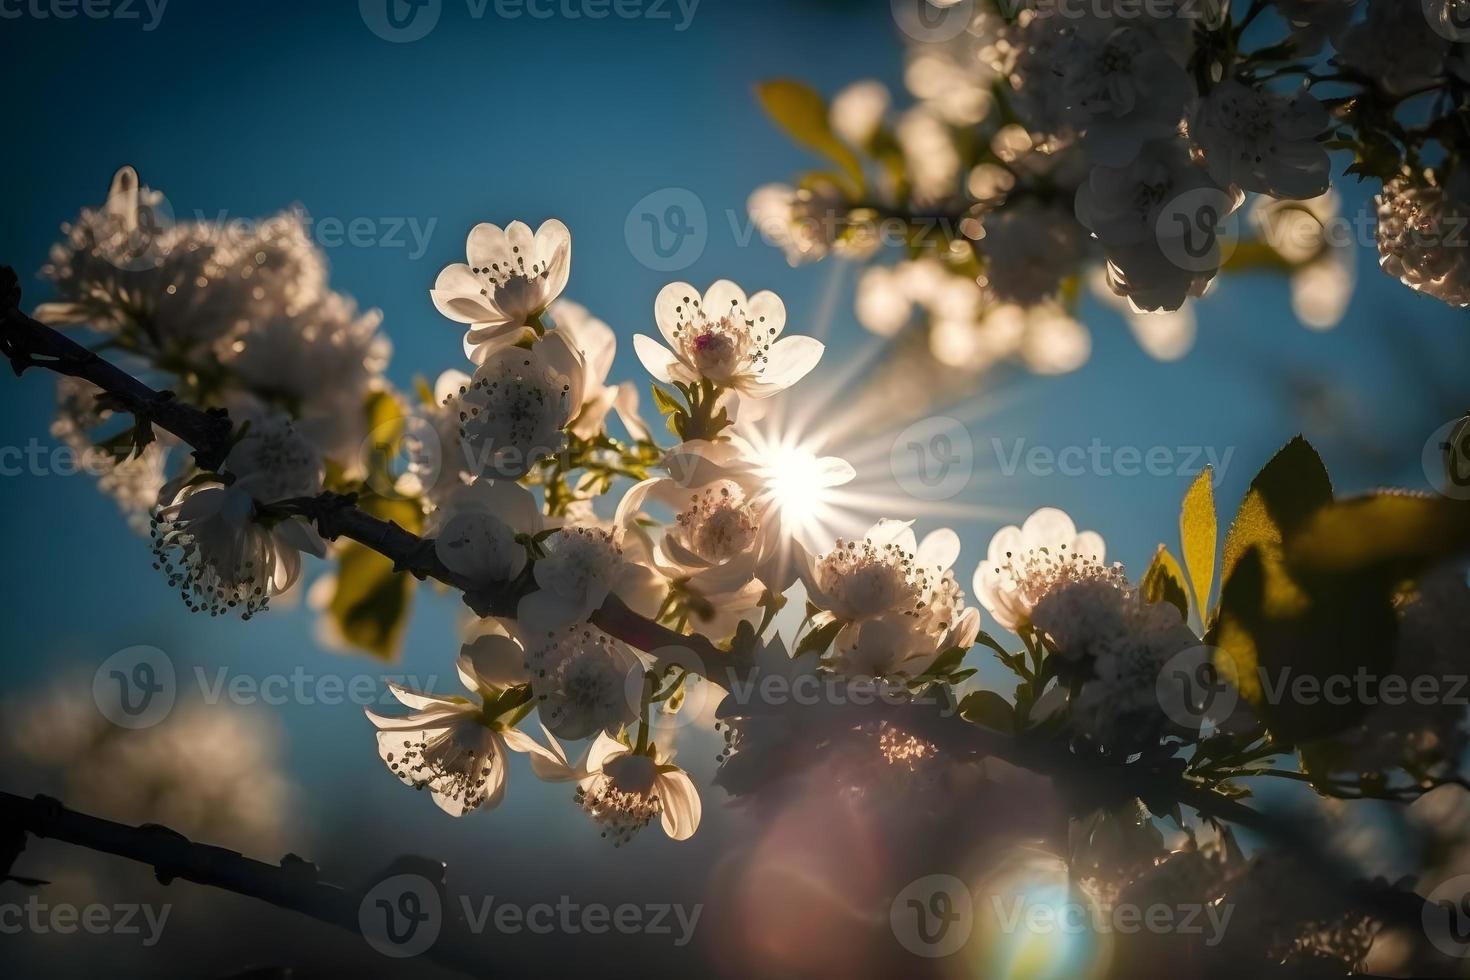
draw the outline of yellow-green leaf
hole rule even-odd
[[[1189,621],[1189,599],[1185,584],[1184,574],[1177,561],[1164,545],[1160,545],[1150,566],[1143,576],[1140,585],[1144,600],[1149,603],[1169,602],[1179,610],[1182,620]]]
[[[409,615],[415,584],[412,576],[394,571],[389,559],[356,542],[346,541],[340,550],[335,591],[327,609],[340,635],[351,646],[384,660],[396,659]],[[359,506],[378,517],[393,521],[416,534],[423,520],[418,505],[413,502],[387,499],[369,495],[359,500]]]
[[[1339,574],[1380,570],[1387,577],[1407,577],[1470,547],[1470,501],[1398,491],[1385,491],[1337,502],[1318,511],[1288,542],[1288,556],[1294,566],[1305,572]]]
[[[1207,465],[1187,491],[1182,504],[1180,516],[1180,537],[1184,560],[1202,617],[1208,605],[1215,567],[1217,536],[1217,521],[1212,482],[1213,470]]]
[[[789,79],[776,79],[758,84],[757,95],[764,110],[794,141],[825,156],[840,166],[851,181],[851,191],[859,196],[863,192],[864,180],[862,165],[851,148],[837,137],[831,128],[827,103],[815,90],[801,82]]]
[[[966,720],[1001,733],[1011,734],[1015,733],[1015,712],[1013,706],[995,691],[981,690],[967,694],[959,704],[960,715]]]

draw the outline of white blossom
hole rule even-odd
[[[427,531],[433,536],[436,556],[448,569],[477,583],[487,585],[511,582],[521,574],[527,562],[526,547],[516,537],[533,537],[542,531],[543,519],[535,499],[528,490],[511,481],[493,480],[482,477],[467,485],[460,485],[450,489],[430,516]]]
[[[526,654],[526,664],[539,715],[547,730],[562,739],[579,740],[600,732],[614,734],[638,718],[636,693],[642,690],[641,662],[626,645],[590,625],[580,623],[531,638]]]
[[[660,577],[644,564],[643,541],[623,534],[627,519],[626,503],[609,527],[578,524],[559,528],[540,544],[546,555],[535,562],[533,572],[537,589],[520,599],[517,617],[528,637],[540,637],[586,621],[612,595],[640,614],[654,616],[664,593]]]
[[[1217,184],[1281,198],[1304,199],[1319,196],[1327,190],[1330,178],[1329,154],[1318,138],[1331,122],[1323,104],[1303,89],[1289,98],[1227,78],[1215,87],[1198,106],[1190,121],[1189,135],[1203,152],[1207,169]]]
[[[1012,525],[1003,528],[994,535],[989,545],[987,558],[980,563],[974,575],[973,586],[977,599],[996,622],[1006,629],[1017,630],[1028,627],[1036,604],[1058,583],[1075,579],[1109,578],[1122,575],[1120,570],[1104,566],[1105,544],[1100,535],[1092,531],[1078,532],[1071,518],[1057,508],[1042,508],[1033,513],[1020,527]]]
[[[464,647],[455,665],[462,685],[480,700],[418,692],[392,682],[387,685],[394,697],[411,711],[405,716],[390,716],[365,708],[366,716],[378,730],[376,736],[380,758],[397,778],[416,789],[428,789],[435,804],[451,816],[460,817],[478,808],[492,809],[501,803],[506,789],[508,751],[528,752],[543,765],[556,760],[550,751],[524,732],[486,716],[485,705],[499,696],[503,689],[492,680],[502,671],[499,662],[510,648],[518,659],[521,651],[508,636],[491,636]]]
[[[467,263],[452,264],[441,271],[430,294],[437,309],[450,320],[471,325],[464,339],[468,348],[493,347],[514,343],[532,330],[530,324],[541,316],[565,288],[570,274],[571,237],[563,222],[553,219],[542,224],[534,234],[525,223],[516,220],[503,230],[495,224],[483,223],[474,226],[467,240]]]
[[[561,451],[566,441],[564,431],[582,408],[587,370],[583,357],[566,334],[553,330],[535,341],[531,348],[505,347],[494,352],[478,367],[467,390],[459,396],[462,442],[471,471],[515,479],[525,475],[541,460]]]
[[[665,286],[655,301],[655,319],[667,347],[644,335],[635,335],[635,349],[644,367],[659,381],[691,384],[708,381],[755,399],[768,397],[795,384],[815,367],[825,350],[821,343],[805,335],[778,339],[786,324],[786,308],[777,295],[765,290],[749,298],[735,283],[720,279],[702,295],[689,284],[680,282]]]
[[[763,557],[773,544],[762,507],[733,479],[722,479],[692,488],[665,476],[644,481],[629,490],[622,508],[630,533],[639,533],[637,519],[646,503],[657,503],[674,514],[659,540],[650,542],[650,563],[661,575],[701,601],[694,605],[694,627],[717,643],[733,634],[740,621],[752,615],[767,587],[756,575],[766,569]]]
[[[641,753],[605,733],[595,739],[582,766],[574,766],[564,761],[550,768],[543,778],[577,778],[576,802],[601,829],[601,836],[619,846],[629,840],[657,817],[664,831],[672,840],[687,840],[697,831],[703,810],[698,793],[688,774],[672,763],[673,756],[652,743]]]
[[[590,314],[585,307],[567,300],[558,300],[548,309],[558,331],[564,332],[573,347],[581,353],[585,366],[582,403],[567,430],[584,441],[602,433],[609,411],[615,412],[634,440],[648,440],[650,433],[638,414],[638,389],[629,381],[614,386],[607,383],[616,352],[616,335],[606,323]]]
[[[766,242],[783,250],[790,265],[794,266],[822,259],[833,253],[852,259],[863,259],[873,254],[880,244],[873,228],[863,223],[863,218],[871,212],[855,212],[842,189],[832,182],[820,180],[802,188],[776,183],[760,186],[748,198],[747,209],[755,228]]]
[[[1194,94],[1193,81],[1158,38],[1142,28],[1120,27],[1108,20],[1086,19],[1081,22],[1057,67],[1061,72],[1061,96],[1069,110],[1072,124],[1083,133],[1083,148],[1092,162],[1117,167],[1131,162],[1145,143],[1170,137],[1177,129]]]
[[[917,676],[944,650],[953,646],[969,647],[979,632],[979,611],[966,608],[951,568],[959,553],[959,537],[949,529],[936,530],[917,543],[910,522],[880,521],[859,541],[838,540],[833,550],[811,562],[802,575],[810,602],[842,624],[836,636],[834,666],[843,673],[866,677]]]
[[[1459,308],[1470,306],[1470,232],[1466,232],[1470,216],[1470,173],[1463,167],[1443,186],[1437,174],[1430,169],[1417,174],[1406,173],[1387,182],[1377,200],[1379,266],[1411,288]]]
[[[700,583],[717,588],[731,587],[749,571],[774,594],[784,593],[798,577],[800,555],[820,547],[819,527],[783,506],[783,481],[790,476],[781,471],[792,464],[787,453],[758,450],[754,433],[741,424],[718,442],[692,439],[669,453],[664,464],[671,476],[671,484],[651,484],[626,496],[623,511],[626,521],[642,506],[641,494],[658,485],[659,495],[671,500],[687,520],[681,528],[677,523],[663,557],[670,569],[707,570]],[[812,457],[802,464],[801,479],[815,495],[850,483],[857,475],[852,466],[840,457]],[[740,492],[721,496],[719,490],[733,486]],[[708,499],[693,496],[701,490],[713,491]]]
[[[1450,46],[1448,39],[1433,28],[1423,2],[1404,2],[1400,0],[1368,0],[1366,17],[1346,29],[1336,40],[1339,65],[1374,79],[1389,95],[1402,95],[1435,83],[1442,73]]]

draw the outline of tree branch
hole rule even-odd
[[[158,425],[191,447],[201,469],[219,471],[228,453],[234,429],[224,409],[203,410],[175,399],[172,392],[156,390],[57,331],[20,310],[20,285],[12,267],[0,267],[0,348],[19,377],[28,368],[39,367],[93,383],[140,422]],[[396,570],[411,573],[421,580],[431,578],[462,591],[467,605],[480,616],[512,616],[527,583],[510,583],[490,588],[454,573],[437,558],[432,539],[421,538],[391,521],[382,520],[357,507],[352,495],[325,493],[317,497],[297,499],[274,505],[277,509],[309,518],[326,539],[349,538],[391,559]],[[719,649],[702,636],[679,634],[631,611],[612,595],[593,616],[593,622],[610,635],[650,654],[663,647],[678,646],[694,654],[698,662],[688,666],[708,677],[726,667],[744,667],[739,656]]]

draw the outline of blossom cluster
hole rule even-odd
[[[1259,216],[1308,215],[1319,229],[1334,219],[1333,150],[1350,173],[1382,180],[1376,239],[1383,269],[1417,291],[1464,307],[1470,278],[1462,229],[1467,208],[1464,112],[1467,46],[1452,3],[1400,3],[1388,0],[1244,3],[1146,3],[933,5],[911,33],[905,78],[913,103],[897,112],[888,89],[874,80],[853,83],[825,104],[818,94],[789,82],[770,83],[761,93],[768,111],[796,140],[827,155],[839,168],[756,189],[748,203],[755,226],[796,265],[834,255],[868,263],[855,291],[858,319],[885,337],[909,325],[918,309],[934,356],[948,365],[979,371],[1011,358],[1042,374],[1069,371],[1087,359],[1090,345],[1075,317],[1083,283],[1121,304],[1145,350],[1164,359],[1179,357],[1192,341],[1193,319],[1179,314],[1210,289],[1223,269],[1278,268],[1291,276],[1297,315],[1316,330],[1339,320],[1352,293],[1352,252],[1300,234],[1285,244]],[[873,262],[895,237],[903,255],[894,263]],[[1255,221],[1241,221],[1248,196],[1256,196]]]

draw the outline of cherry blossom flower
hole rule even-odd
[[[698,792],[688,774],[672,763],[673,755],[650,743],[644,751],[637,751],[605,733],[595,739],[582,766],[571,766],[563,757],[559,765],[547,766],[544,778],[577,778],[576,802],[601,829],[601,836],[617,846],[628,842],[657,816],[665,833],[676,842],[690,838],[697,829],[703,812]]]
[[[1083,132],[1083,147],[1090,161],[1116,167],[1128,164],[1146,142],[1166,138],[1175,132],[1195,91],[1192,80],[1155,36],[1143,29],[1118,26],[1110,20],[1083,19],[1060,67],[1062,95],[1075,127]]]
[[[773,544],[764,526],[762,508],[747,495],[746,489],[732,479],[721,479],[699,487],[686,487],[670,477],[647,480],[629,489],[622,508],[629,532],[639,533],[638,518],[645,503],[658,503],[675,515],[659,541],[650,543],[650,564],[664,577],[700,600],[693,610],[697,630],[719,643],[733,634],[741,620],[752,616],[767,586],[756,578],[762,567],[762,552]]]
[[[453,572],[485,585],[509,582],[520,575],[528,561],[526,547],[516,538],[536,536],[543,529],[543,519],[536,501],[529,491],[513,482],[486,479],[482,477],[467,485],[460,485],[449,490],[429,517],[428,532],[433,536],[435,552],[440,561]]]
[[[528,225],[516,220],[503,230],[495,224],[482,223],[474,227],[467,239],[467,264],[452,264],[441,271],[430,294],[437,309],[450,320],[471,325],[465,339],[468,348],[513,344],[532,330],[532,325],[564,290],[570,274],[571,240],[569,231],[561,221],[553,219],[542,224],[533,235]]]
[[[462,444],[469,457],[471,471],[515,479],[525,475],[537,462],[562,450],[566,440],[564,431],[582,408],[587,369],[582,354],[562,332],[551,331],[528,348],[502,347],[480,364],[468,389],[459,396]]]
[[[1172,725],[1160,702],[1157,687],[1161,671],[1173,657],[1200,644],[1199,638],[1185,625],[1177,608],[1168,602],[1148,603],[1118,573],[1107,578],[1067,579],[1054,585],[1037,604],[1032,615],[1035,628],[1055,654],[1086,678],[1072,702],[1073,726],[1105,746],[1127,752],[1156,739],[1161,729]]]
[[[297,432],[288,418],[272,417],[251,426],[235,444],[225,462],[223,479],[178,479],[164,487],[159,499],[169,501],[158,510],[151,527],[156,568],[162,569],[193,611],[208,611],[213,615],[237,608],[246,619],[267,606],[270,597],[288,590],[300,574],[300,551],[323,557],[327,546],[305,517],[259,518],[256,505],[315,495],[322,488],[323,464],[314,446]]]
[[[987,558],[980,563],[974,575],[973,588],[979,602],[1000,626],[1014,631],[1029,627],[1036,604],[1058,583],[1078,579],[1105,579],[1122,575],[1119,569],[1104,566],[1105,544],[1100,535],[1092,531],[1078,532],[1071,518],[1064,512],[1055,508],[1042,508],[1033,513],[1021,526],[1006,526],[996,533],[990,542]]]
[[[1377,240],[1381,268],[1407,286],[1458,308],[1470,306],[1470,242],[1467,238],[1467,223],[1470,219],[1470,173],[1462,166],[1445,187],[1433,170],[1401,175],[1386,183],[1377,199]]]
[[[1212,178],[1221,186],[1235,186],[1245,191],[1298,200],[1319,196],[1327,190],[1330,178],[1330,159],[1318,137],[1328,128],[1330,117],[1321,102],[1304,90],[1288,97],[1226,79],[1216,86],[1198,106],[1190,121],[1189,135],[1204,153],[1206,166]]]
[[[550,732],[562,739],[578,740],[600,732],[615,733],[638,718],[637,702],[629,696],[630,678],[636,675],[638,682],[631,690],[641,690],[642,664],[626,645],[588,624],[576,624],[532,639],[525,657],[540,719]]]
[[[241,325],[295,314],[319,300],[325,289],[325,261],[308,234],[301,214],[290,212],[240,227],[201,222],[174,222],[162,194],[143,185],[133,167],[123,167],[115,175],[104,207],[83,210],[74,223],[63,226],[64,240],[55,246],[42,274],[55,284],[57,299],[36,308],[35,317],[48,324],[84,323],[118,338],[125,347],[202,364],[212,357],[214,343]]]
[[[752,440],[754,433],[740,426],[720,441],[690,440],[669,453],[664,462],[673,484],[658,484],[658,495],[674,502],[687,520],[684,528],[672,531],[682,550],[662,552],[664,560],[692,571],[701,564],[711,573],[701,579],[704,584],[721,588],[731,586],[746,573],[745,562],[751,561],[750,572],[774,594],[784,593],[798,577],[801,555],[819,549],[823,543],[819,515],[792,511],[783,499],[783,468],[792,463],[783,451],[761,451]],[[840,457],[812,457],[803,462],[801,475],[816,500],[824,492],[851,482],[857,475],[852,466]],[[625,520],[642,506],[642,499],[631,490],[624,511]],[[688,496],[706,488],[715,492],[702,506]],[[739,495],[719,496],[720,488],[738,487]],[[703,541],[685,540],[688,533]],[[650,492],[651,483],[638,493]]]
[[[1078,220],[1096,235],[1106,249],[1109,286],[1139,309],[1176,311],[1189,296],[1200,296],[1217,273],[1222,259],[1220,226],[1245,200],[1241,190],[1219,188],[1204,169],[1195,165],[1181,139],[1147,144],[1134,160],[1124,167],[1095,166],[1077,193],[1074,206]]]
[[[811,186],[798,188],[778,183],[768,184],[756,189],[747,200],[747,209],[756,228],[766,242],[782,250],[792,267],[819,260],[833,253],[852,259],[862,259],[872,255],[879,245],[876,236],[859,223],[852,226],[853,207],[840,187],[830,182],[816,181]]]
[[[487,709],[504,691],[498,682],[509,649],[519,659],[520,649],[510,637],[489,636],[463,648],[456,665],[461,684],[479,700],[452,695],[438,695],[414,691],[396,683],[387,684],[392,695],[411,712],[403,716],[390,716],[365,708],[367,717],[377,729],[378,756],[395,776],[416,789],[428,789],[435,804],[452,816],[459,817],[479,808],[493,809],[504,799],[508,751],[529,753],[544,765],[557,759],[551,752],[526,733],[487,716]]]
[[[1405,3],[1398,0],[1368,0],[1366,17],[1344,30],[1336,40],[1337,60],[1342,66],[1372,78],[1390,95],[1402,95],[1434,83],[1442,72],[1450,46],[1449,40],[1435,29],[1424,3]]]
[[[834,666],[843,673],[866,677],[917,676],[947,647],[972,645],[979,630],[979,611],[965,608],[964,597],[950,570],[959,553],[959,537],[949,529],[937,530],[918,543],[909,523],[885,520],[874,525],[860,542],[838,539],[834,550],[810,562],[802,577],[811,603],[842,624],[836,636]]]
[[[582,404],[567,430],[585,441],[602,432],[609,412],[615,412],[634,440],[647,440],[650,433],[638,414],[638,389],[629,381],[614,386],[607,383],[616,352],[616,335],[606,323],[590,314],[585,307],[567,300],[558,300],[548,309],[558,331],[564,332],[574,348],[580,352],[585,364]]]
[[[629,522],[627,507],[622,504],[610,526],[576,524],[559,528],[540,544],[546,555],[535,562],[532,572],[538,589],[521,598],[516,615],[528,637],[554,633],[569,626],[586,622],[611,594],[641,615],[655,615],[664,594],[663,582],[653,570],[644,564],[643,542],[622,532]]]
[[[766,398],[795,384],[815,367],[825,348],[812,337],[778,338],[786,324],[786,309],[778,296],[766,290],[749,298],[732,282],[720,279],[702,295],[687,283],[671,283],[661,291],[655,302],[655,319],[668,348],[644,335],[635,335],[635,349],[643,365],[658,381],[692,383],[708,381],[753,398]]]

